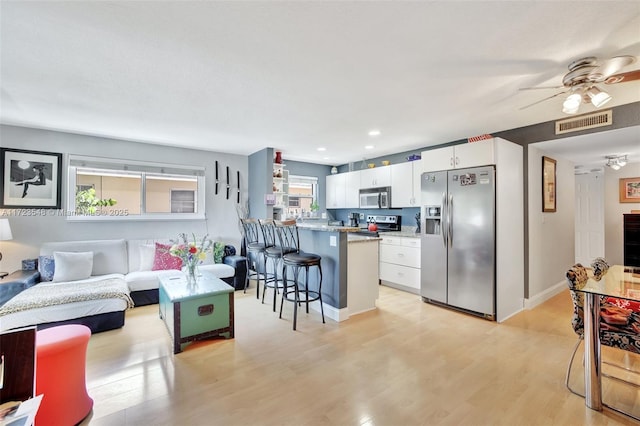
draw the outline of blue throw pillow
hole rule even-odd
[[[55,268],[54,258],[53,255],[48,255],[46,256],[39,256],[38,261],[38,270],[41,277],[41,281],[52,281],[54,276]]]

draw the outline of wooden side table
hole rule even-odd
[[[187,283],[186,278],[182,275],[161,278],[159,290],[159,315],[164,322],[172,338],[174,354],[181,353],[184,344],[195,341],[220,336],[234,338],[234,288],[208,272],[203,272],[197,283],[191,285]]]

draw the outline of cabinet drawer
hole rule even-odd
[[[401,242],[402,246],[409,247],[415,247],[420,248],[421,246],[421,239],[419,238],[406,237],[401,239]]]
[[[380,280],[386,281],[402,285],[408,287],[418,289],[420,288],[420,269],[404,266],[381,262],[380,265]]]
[[[383,262],[418,268],[420,267],[420,249],[415,247],[410,247],[386,245],[380,245],[380,262]]]
[[[384,236],[380,242],[380,244],[385,245],[395,245],[399,246],[403,244],[401,242],[402,238],[400,237],[390,237]]]

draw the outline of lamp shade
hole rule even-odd
[[[13,238],[10,226],[9,220],[5,218],[1,218],[3,219],[0,219],[0,240],[4,241],[5,240],[12,240]]]

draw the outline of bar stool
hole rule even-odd
[[[321,256],[310,253],[305,253],[300,251],[298,229],[294,220],[289,221],[282,221],[277,224],[277,233],[281,246],[286,247],[295,247],[295,251],[283,254],[282,258],[283,268],[282,273],[283,277],[282,281],[283,291],[281,302],[279,318],[282,318],[282,312],[284,301],[294,302],[294,309],[293,330],[296,330],[297,324],[297,312],[298,308],[303,302],[306,306],[306,313],[309,314],[309,303],[319,300],[323,324],[325,322],[321,290],[322,286],[322,279]],[[316,289],[311,289],[311,284],[309,280],[309,267],[317,267],[319,276]],[[293,280],[287,280],[287,268],[293,268]],[[303,284],[300,280],[300,273],[303,268],[305,272],[305,279]]]
[[[273,288],[273,312],[276,312],[276,302],[279,289],[283,289],[283,285],[278,278],[278,267],[282,260],[284,254],[297,251],[297,247],[293,246],[283,246],[280,244],[276,244],[277,233],[276,228],[276,222],[272,219],[260,219],[259,223],[263,233],[263,238],[267,246],[265,249],[265,275],[268,277],[265,282],[262,299],[263,304],[267,288]],[[268,264],[273,264],[273,274],[268,274]]]
[[[246,219],[240,219],[242,224],[247,253],[246,260],[246,266],[247,272],[244,290],[245,294],[249,285],[250,279],[255,279],[257,283],[256,296],[259,300],[260,284],[261,276],[265,281],[265,287],[266,285],[266,275],[262,276],[260,272],[260,261],[262,261],[262,265],[266,265],[265,250],[266,246],[264,242],[262,244],[259,240],[260,231],[259,226],[259,222],[255,219],[250,218]]]

